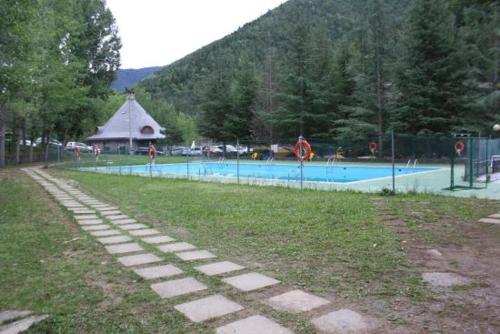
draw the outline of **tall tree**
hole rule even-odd
[[[404,41],[405,49],[398,75],[398,86],[400,93],[398,101],[398,108],[394,111],[393,124],[394,128],[404,132],[417,134],[434,133],[449,133],[450,128],[461,126],[462,122],[459,117],[464,111],[465,106],[462,102],[465,95],[465,87],[463,83],[466,78],[462,60],[457,54],[453,44],[452,17],[449,9],[444,2],[428,0],[417,0],[411,11],[408,22],[408,28]]]

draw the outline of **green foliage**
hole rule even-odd
[[[237,133],[246,138],[249,132],[253,139],[270,141],[272,137],[293,138],[302,133],[309,138],[320,139],[355,137],[360,139],[378,136],[380,145],[388,128],[416,134],[433,133],[448,134],[463,127],[483,133],[489,130],[498,113],[497,100],[499,63],[498,4],[492,1],[452,0],[441,1],[351,0],[291,0],[235,32],[160,70],[158,74],[141,82],[140,86],[152,94],[153,99],[169,101],[179,111],[199,117],[200,134],[220,142],[234,135],[234,122],[239,119],[248,129],[238,126]],[[254,71],[253,77],[259,80],[252,105],[245,114],[233,104],[234,81],[241,73],[241,58],[250,63]],[[221,67],[225,80],[221,82]],[[254,91],[252,82],[248,91]]]

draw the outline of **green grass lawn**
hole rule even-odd
[[[422,284],[419,272],[408,263],[402,242],[396,234],[382,222],[373,202],[382,202],[387,211],[402,218],[412,233],[430,243],[446,235],[447,228],[440,223],[445,216],[449,225],[455,220],[473,222],[491,212],[497,202],[471,199],[453,199],[436,196],[412,194],[394,197],[346,192],[303,191],[283,188],[242,186],[181,180],[97,174],[63,170],[52,170],[59,176],[77,181],[84,191],[100,199],[118,206],[124,213],[173,237],[212,251],[222,260],[230,260],[281,280],[285,285],[302,288],[335,301],[336,305],[356,305],[388,321],[400,321],[396,305],[402,298],[414,303],[423,303],[433,296]],[[0,273],[0,309],[22,308],[51,314],[50,320],[33,332],[121,333],[154,332],[183,333],[207,333],[211,325],[192,325],[172,309],[172,302],[161,300],[134,274],[118,265],[93,238],[85,233],[51,200],[44,197],[43,192],[34,182],[19,172],[0,173],[0,260],[2,269]],[[262,314],[269,314],[297,333],[315,333],[303,316],[274,311],[251,296],[235,292],[217,280],[201,276],[172,256],[165,258],[208,284],[212,291],[223,293]],[[370,305],[380,305],[374,310]]]

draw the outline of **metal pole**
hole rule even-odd
[[[469,136],[468,141],[468,148],[469,166],[469,185],[471,189],[473,186],[473,150],[472,146],[473,140],[472,136]]]
[[[239,169],[239,162],[240,158],[239,147],[239,140],[237,137],[237,142],[236,146],[237,152],[237,182],[238,186],[240,184]]]
[[[392,191],[394,195],[396,193],[395,182],[395,141],[394,130],[392,130],[391,133],[391,153],[392,171]]]
[[[131,101],[133,97],[131,92],[128,97],[128,107],[129,125],[129,155],[132,155],[132,132],[131,115]]]
[[[301,157],[300,162],[300,173],[301,171],[300,177],[301,175],[300,181],[301,191],[303,188],[303,160]]]
[[[451,160],[450,173],[451,171],[450,180],[450,190],[453,190],[454,188],[454,174],[455,156],[455,150],[453,146],[451,156]]]

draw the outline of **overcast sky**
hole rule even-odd
[[[166,65],[236,30],[241,26],[255,19],[281,4],[287,0],[125,0],[107,0],[107,4],[113,13],[117,23],[123,46],[121,50],[121,69]]]

